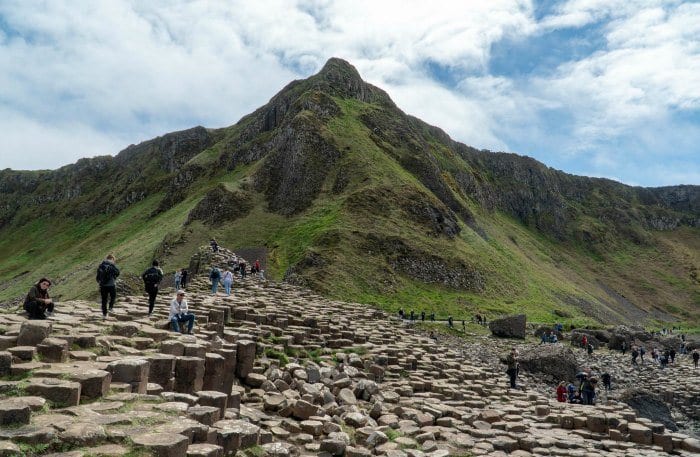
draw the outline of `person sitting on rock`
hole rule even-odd
[[[580,399],[579,397],[577,401],[577,394],[578,392],[574,384],[570,382],[567,386],[568,402],[571,403],[580,403]]]
[[[191,335],[195,320],[195,316],[189,312],[184,290],[178,290],[176,297],[171,301],[169,318],[174,332],[180,332],[180,328],[179,324],[187,322],[188,326],[187,333]]]
[[[51,281],[46,278],[41,278],[35,285],[31,287],[25,299],[24,306],[25,311],[29,314],[29,319],[45,319],[53,314],[54,304],[48,293],[48,290],[51,285]]]
[[[567,400],[567,394],[566,381],[561,381],[558,386],[556,390],[557,401],[560,402],[566,402]]]

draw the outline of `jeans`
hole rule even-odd
[[[108,302],[108,296],[109,298],[109,310],[112,310],[116,299],[116,286],[100,286],[101,301],[102,311],[103,315],[106,316],[108,312],[107,304]]]
[[[583,403],[585,405],[594,405],[594,401],[595,391],[584,390],[582,391]]]
[[[179,324],[186,322],[188,323],[188,333],[191,333],[195,321],[195,317],[192,313],[183,314],[177,315],[172,317],[171,321],[174,332],[180,332],[180,328]]]
[[[218,289],[219,281],[217,280],[212,280],[212,287],[211,289],[213,294],[216,294]]]
[[[227,295],[230,295],[232,283],[232,281],[225,280],[223,284]]]

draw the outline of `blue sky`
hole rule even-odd
[[[38,1],[2,0],[0,8],[0,168],[28,169],[55,168],[95,155],[115,154],[129,145],[190,126],[220,127],[230,125],[265,102],[290,81],[316,73],[330,56],[348,59],[366,80],[385,89],[403,110],[445,130],[455,139],[474,147],[529,155],[550,166],[573,174],[606,177],[634,185],[700,184],[700,3],[687,1],[637,0],[572,0],[533,2],[523,0],[455,1],[358,0],[174,1]]]

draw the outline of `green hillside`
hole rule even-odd
[[[0,301],[7,302],[22,296],[34,280],[44,274],[57,280],[53,292],[65,298],[95,297],[94,267],[107,252],[114,253],[125,274],[125,284],[138,287],[137,277],[156,255],[168,272],[187,264],[191,255],[212,236],[230,249],[266,248],[267,276],[305,285],[331,297],[377,305],[390,310],[423,310],[460,319],[480,312],[489,316],[525,311],[531,320],[546,322],[558,320],[581,325],[607,323],[679,323],[697,328],[700,317],[700,189],[696,186],[649,189],[630,187],[607,180],[570,176],[523,156],[476,150],[452,141],[444,132],[400,111],[383,91],[362,81],[353,66],[332,58],[320,73],[306,80],[292,82],[267,104],[229,128],[210,131],[201,127],[169,134],[127,149],[116,156],[85,159],[56,171],[22,172],[0,171]]]

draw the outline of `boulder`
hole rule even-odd
[[[526,316],[523,314],[519,314],[493,320],[489,323],[489,327],[493,335],[498,337],[517,338],[524,339],[526,335]]]
[[[19,334],[17,338],[16,346],[36,346],[49,336],[52,328],[52,321],[24,321],[21,326]]]
[[[556,382],[564,380],[569,381],[574,379],[577,372],[577,366],[574,352],[569,347],[559,344],[546,344],[538,346],[536,351],[526,352],[520,355],[520,368],[529,372],[542,374],[549,377],[551,381]]]

